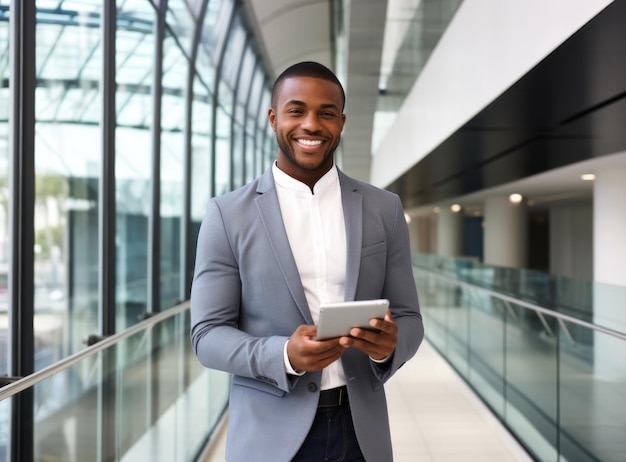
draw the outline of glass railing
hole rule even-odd
[[[117,335],[105,338],[81,352],[32,375],[0,388],[0,461],[19,460],[9,445],[32,443],[32,461],[44,461],[194,461],[209,441],[222,418],[227,407],[230,379],[229,374],[205,369],[197,361],[190,347],[189,334],[189,303],[184,303],[148,319]],[[16,433],[30,425],[33,431],[28,440]],[[28,409],[25,413],[15,412],[20,409]]]
[[[537,461],[624,461],[626,457],[626,332],[619,320],[626,318],[626,288],[590,284],[581,289],[576,283],[528,272],[489,267],[473,262],[419,255],[414,256],[414,272],[428,340],[449,362]],[[566,299],[577,309],[553,310],[563,306]]]

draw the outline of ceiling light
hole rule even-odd
[[[457,204],[452,204],[454,205],[451,205],[450,209],[453,213],[457,213],[461,211],[461,205]]]
[[[510,195],[509,198],[510,203],[514,204],[518,204],[522,202],[523,198],[524,197],[520,194],[518,193],[514,193]]]
[[[581,175],[581,179],[584,181],[591,181],[595,180],[595,174],[589,173],[585,174],[583,174]]]
[[[440,209],[441,211],[440,207],[434,207],[433,209],[433,213],[437,214],[440,213]]]

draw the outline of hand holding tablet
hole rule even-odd
[[[322,340],[344,336],[348,336],[351,328],[356,327],[371,329],[368,322],[372,318],[378,318],[383,319],[389,306],[389,301],[385,299],[370,300],[332,303],[325,303],[320,306],[320,312],[316,340]]]

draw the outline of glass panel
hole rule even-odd
[[[261,163],[260,167],[261,173],[271,166],[272,162],[276,159],[278,146],[277,147],[276,136],[272,130],[268,120],[268,110],[271,104],[271,94],[269,88],[263,88],[262,100],[258,114],[259,121],[258,124],[258,133],[261,138],[258,145],[262,147],[262,152],[260,156]]]
[[[563,323],[560,334],[561,355],[559,364],[561,368],[560,383],[560,432],[561,460],[592,461],[599,460],[617,462],[623,460],[626,453],[626,376],[624,367],[626,363],[621,352],[625,351],[625,341],[599,332],[592,337],[583,329],[570,323]]]
[[[34,460],[97,460],[98,449],[97,444],[98,439],[94,437],[99,431],[98,385],[101,377],[99,355],[95,355],[83,361],[77,366],[62,372],[34,386],[35,397],[34,402]],[[101,356],[107,356],[106,352]]]
[[[83,341],[98,329],[97,313],[98,309],[98,182],[100,171],[100,154],[98,121],[100,110],[98,83],[86,71],[89,63],[100,62],[99,2],[94,2],[90,5],[82,3],[80,15],[67,9],[37,15],[36,51],[37,87],[35,97],[35,164],[36,186],[35,209],[35,320],[35,368],[38,370],[85,347]],[[68,8],[78,7],[73,3],[64,5]]]
[[[191,215],[192,222],[199,224],[203,217],[207,201],[212,196],[211,181],[212,177],[211,164],[211,147],[212,107],[209,91],[198,78],[196,78],[194,88],[195,97],[192,108],[192,158]],[[190,247],[195,249],[195,245]]]
[[[8,399],[0,401],[0,462],[4,462],[8,460],[8,452],[10,427],[10,421],[11,399]]]
[[[0,375],[8,375],[8,363],[7,359],[8,349],[8,283],[9,253],[10,248],[9,237],[9,218],[8,220],[10,195],[9,188],[9,145],[8,140],[9,122],[9,41],[8,6],[4,6],[4,1],[0,3],[0,25]],[[4,440],[3,421],[4,414],[0,412],[0,449]]]
[[[161,197],[160,210],[161,216],[160,309],[162,310],[172,306],[182,299],[180,287],[181,274],[180,261],[181,223],[184,205],[184,159],[185,147],[184,136],[186,107],[185,102],[186,86],[189,64],[187,58],[172,37],[168,35],[164,45],[164,71],[164,93],[162,101],[161,172]]]
[[[101,352],[89,356],[34,386],[34,460],[92,461],[97,460],[150,461],[193,460],[204,445],[227,405],[230,378],[227,374],[202,368],[191,351],[188,333],[189,314],[187,309],[154,326],[134,334]],[[5,442],[8,429],[3,423],[7,422],[11,398],[0,402],[0,440]],[[103,430],[108,422],[113,433]],[[183,364],[189,365],[186,374]]]
[[[168,0],[167,5],[166,22],[170,32],[177,38],[180,45],[186,53],[190,55],[194,29],[195,31],[195,22],[192,16],[186,0]]]
[[[243,128],[241,124],[235,122],[233,125],[233,133],[232,142],[233,146],[232,153],[233,182],[232,187],[234,189],[243,185],[245,177],[245,148]]]
[[[216,138],[215,143],[216,148],[215,153],[215,195],[221,195],[231,190],[231,175],[230,136],[231,120],[228,114],[227,115],[221,106],[217,110]]]
[[[204,20],[202,39],[202,50],[208,56],[212,63],[217,64],[221,50],[219,46],[221,38],[225,32],[228,26],[233,3],[231,0],[210,0],[208,4],[207,11]],[[208,80],[209,85],[212,89],[213,80]]]
[[[555,319],[511,304],[507,313],[506,336],[506,422],[522,439],[527,447],[541,460],[556,460],[557,443],[558,383],[558,352],[556,324]]]
[[[465,288],[462,293],[470,296],[462,303],[468,303],[471,307],[469,314],[470,318],[468,338],[470,342],[469,349],[470,366],[468,379],[470,383],[484,399],[496,414],[504,416],[504,378],[505,374],[504,353],[504,327],[505,306],[501,301],[475,290]],[[489,331],[489,335],[484,334]]]
[[[154,44],[153,25],[156,18],[154,10],[150,4],[142,0],[117,0],[118,10],[116,40],[116,163],[116,303],[117,307],[116,330],[120,331],[138,322],[147,310],[148,278],[148,232],[151,198],[152,134],[153,116],[152,88],[154,77]]]
[[[556,461],[620,461],[626,451],[626,440],[622,437],[626,432],[626,362],[620,353],[626,347],[626,340],[579,324],[558,319],[543,307],[532,308],[525,300],[516,301],[490,292],[495,287],[552,305],[555,298],[563,300],[564,290],[546,290],[545,279],[540,275],[523,271],[505,270],[436,256],[414,255],[414,273],[426,326],[427,340],[441,352],[537,460]],[[624,331],[620,316],[626,296],[624,288],[596,283],[593,287],[594,321],[599,325],[610,326],[620,332]],[[562,286],[571,289],[584,287],[578,294],[590,294],[584,286],[569,283]],[[469,371],[466,366],[464,355],[469,350]],[[590,312],[578,311],[581,317],[588,317]]]

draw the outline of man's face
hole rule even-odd
[[[271,126],[276,133],[279,148],[277,164],[280,169],[289,175],[311,186],[332,167],[334,152],[339,143],[346,116],[342,112],[343,103],[341,89],[331,82],[319,78],[303,77],[292,77],[283,81],[276,96],[276,107],[270,109],[268,114]]]

